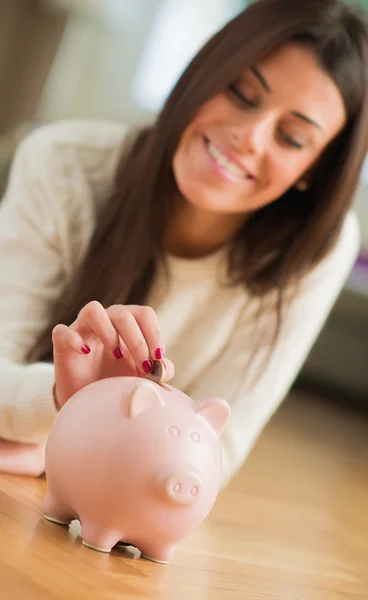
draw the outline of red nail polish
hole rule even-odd
[[[119,345],[114,351],[114,355],[117,360],[123,358],[123,353]]]
[[[81,349],[84,354],[89,354],[91,351],[90,347],[87,345],[83,345],[82,349]]]
[[[154,366],[152,361],[148,359],[148,360],[143,361],[142,366],[144,372],[147,373],[151,373],[153,370]]]
[[[155,356],[157,360],[163,360],[165,358],[165,354],[163,349],[161,348],[157,348],[155,352]]]

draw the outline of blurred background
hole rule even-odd
[[[43,123],[62,119],[95,118],[134,123],[152,120],[185,66],[203,43],[221,26],[247,5],[245,0],[0,0],[0,196],[4,189],[15,146],[26,132]],[[361,255],[298,380],[297,385],[324,389],[335,399],[368,407],[368,159],[355,198],[355,204],[362,231]]]

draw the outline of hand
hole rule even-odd
[[[0,439],[0,473],[8,473],[17,475],[38,477],[44,473],[45,467],[45,450],[46,442],[38,444],[27,444],[8,441]]]
[[[164,348],[158,320],[155,312],[151,307],[132,305],[113,305],[106,309],[97,301],[92,301],[82,308],[76,320],[69,326],[59,324],[53,329],[52,336],[54,351],[55,381],[54,394],[57,408],[61,408],[72,395],[88,384],[107,377],[126,376],[147,377],[152,361],[158,358],[156,351]],[[165,381],[169,381],[174,376],[174,367],[171,361],[165,359],[166,374]]]

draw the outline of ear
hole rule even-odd
[[[309,169],[302,174],[297,182],[294,187],[299,191],[303,192],[307,191],[313,182],[314,177],[316,170],[316,165],[312,165]]]
[[[139,383],[132,393],[128,405],[128,415],[130,418],[134,418],[147,411],[156,408],[165,406],[165,403],[155,386],[147,381],[141,384]]]
[[[199,415],[205,419],[214,430],[219,438],[231,413],[230,405],[223,399],[215,397],[208,397],[210,398],[205,398],[198,401],[194,402],[194,411]]]

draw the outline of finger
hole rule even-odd
[[[63,353],[69,350],[75,351],[80,354],[89,354],[90,348],[84,341],[81,335],[76,331],[71,330],[70,328],[62,324],[57,324],[53,329],[52,334],[52,338],[54,355]]]
[[[170,360],[166,359],[164,360],[165,368],[165,375],[163,380],[166,382],[171,380],[174,377],[175,371],[174,365]]]
[[[145,374],[150,373],[153,369],[153,362],[150,357],[149,347],[143,334],[135,318],[128,308],[122,305],[117,305],[107,308],[107,313],[110,318],[112,323],[128,350],[134,361],[137,368],[140,373]]]
[[[154,360],[162,360],[165,356],[164,344],[161,329],[157,315],[154,309],[148,306],[128,305],[127,308],[135,318],[140,328],[148,346],[150,357]]]
[[[98,301],[92,301],[83,307],[74,323],[70,327],[70,329],[79,333],[86,339],[91,336],[96,337],[100,340],[107,352],[113,358],[118,359],[122,358],[124,353],[120,343],[119,334],[111,321],[104,307]]]

